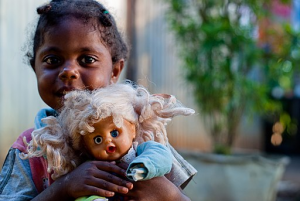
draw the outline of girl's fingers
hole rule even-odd
[[[99,188],[97,188],[93,186],[88,186],[86,190],[89,192],[94,192],[93,195],[96,195],[104,197],[112,197],[116,194],[114,192]]]
[[[131,182],[127,181],[126,180],[112,174],[107,172],[99,172],[93,175],[97,178],[96,182],[98,183],[102,181],[108,183],[107,186],[109,190],[114,190],[115,192],[120,192],[121,187],[126,187],[126,189],[132,189],[133,185]],[[118,189],[118,191],[115,191],[116,189],[117,187]],[[108,185],[110,183],[114,185]]]
[[[90,163],[92,163],[100,170],[107,172],[112,172],[121,176],[125,176],[126,174],[126,170],[123,169],[113,163],[109,162],[97,161],[93,161]]]
[[[91,185],[103,188],[111,191],[123,193],[127,193],[128,189],[132,189],[134,185],[130,182],[123,179],[116,175],[121,175],[119,176],[124,177],[125,173],[125,170],[111,163],[107,162],[101,162],[101,164],[100,164],[96,161],[95,161],[93,162],[99,171],[94,171],[92,174],[95,179],[96,180],[90,180],[87,182]]]
[[[97,195],[105,197],[112,197],[116,193],[127,194],[133,187],[132,183],[121,178],[125,175],[125,170],[112,163],[108,162],[98,161],[91,161],[84,163],[77,168],[68,175],[64,177],[65,182],[68,190],[68,194],[73,197],[79,197],[89,195]],[[76,183],[73,182],[76,181]]]
[[[129,189],[130,188],[125,187],[126,185],[127,184],[123,185],[115,184],[116,180],[112,182],[106,181],[108,180],[98,178],[94,178],[94,179],[89,181],[87,184],[87,185],[96,187],[97,188],[102,189],[106,189],[104,190],[115,192],[124,194],[128,193]]]
[[[122,162],[118,164],[118,166],[125,170],[128,168],[129,164]]]

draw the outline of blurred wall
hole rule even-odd
[[[36,0],[28,0],[24,1],[16,0],[0,0],[0,169],[9,148],[21,132],[28,128],[33,127],[34,116],[40,108],[45,107],[38,94],[36,84],[36,78],[30,66],[25,64],[25,52],[21,49],[29,42],[28,37],[33,28],[33,22],[37,16],[36,11],[36,7],[46,1]]]
[[[153,93],[166,93],[175,95],[185,106],[190,107],[196,110],[196,114],[188,117],[175,117],[167,127],[169,140],[174,147],[178,149],[201,150],[210,150],[210,141],[205,132],[202,124],[201,123],[201,115],[194,104],[192,95],[191,88],[183,78],[180,66],[180,61],[177,55],[176,48],[176,41],[172,35],[168,30],[168,25],[165,20],[165,13],[166,5],[163,0],[137,0],[136,3],[135,25],[136,29],[136,37],[132,47],[135,54],[136,62],[138,73],[138,82],[146,86]]]
[[[165,0],[136,0],[136,12],[135,16],[136,36],[132,49],[136,55],[138,74],[138,81],[149,88],[152,93],[167,93],[175,95],[183,104],[196,110],[196,114],[189,117],[175,117],[171,124],[167,126],[169,140],[174,147],[178,149],[208,151],[211,149],[211,140],[204,128],[201,117],[201,113],[197,108],[193,96],[191,88],[184,79],[181,67],[181,63],[178,57],[177,44],[176,40],[170,32],[165,17],[167,5]],[[262,141],[260,121],[259,117],[254,117],[250,120],[243,119],[240,128],[240,136],[236,141],[235,148],[243,147],[243,149],[260,150],[262,145]]]

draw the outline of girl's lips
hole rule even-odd
[[[62,97],[67,94],[67,93],[71,91],[72,91],[77,89],[73,87],[68,87],[64,86],[66,87],[62,87],[55,93],[59,96]]]
[[[112,146],[108,146],[106,149],[107,153],[114,153],[116,149],[116,147]]]

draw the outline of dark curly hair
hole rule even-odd
[[[94,26],[100,33],[101,40],[111,53],[112,57],[113,64],[121,59],[127,59],[128,55],[128,49],[127,45],[123,39],[121,34],[118,30],[115,21],[113,17],[106,9],[103,5],[95,0],[52,0],[51,2],[45,5],[41,6],[37,8],[37,13],[40,15],[33,38],[33,42],[31,52],[26,53],[32,67],[35,60],[36,53],[39,47],[43,44],[44,40],[45,33],[51,28],[57,25],[64,18],[69,17],[73,17],[80,20],[85,24],[92,24],[96,22]]]

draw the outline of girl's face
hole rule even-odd
[[[102,43],[100,39],[99,31],[91,25],[86,25],[74,18],[67,18],[63,20],[56,26],[52,28],[45,34],[43,44],[37,49],[35,62],[33,66],[37,79],[39,93],[42,99],[46,104],[55,109],[61,108],[63,101],[63,96],[68,92],[77,89],[86,89],[91,90],[108,85],[117,81],[122,70],[125,61],[121,60],[113,65],[111,55],[109,51]]]
[[[92,133],[84,135],[83,138],[84,146],[90,155],[94,157],[94,159],[105,161],[113,161],[118,160],[128,152],[132,145],[133,140],[135,137],[135,125],[129,122],[124,119],[123,121],[123,125],[121,128],[117,128],[113,122],[113,117],[107,117],[99,122],[94,124],[95,131]]]

